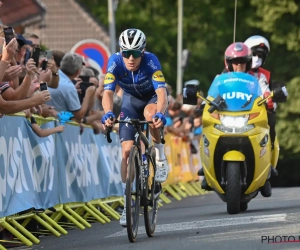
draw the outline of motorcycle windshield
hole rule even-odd
[[[239,72],[231,72],[218,75],[214,80],[208,92],[208,96],[215,98],[219,95],[226,101],[227,108],[224,110],[233,112],[242,111],[247,111],[251,110],[255,99],[260,96],[262,96],[261,88],[256,78],[250,74]]]

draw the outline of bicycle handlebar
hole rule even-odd
[[[138,119],[133,119],[129,118],[131,119],[121,120],[116,120],[113,122],[118,123],[127,123],[133,125],[140,125],[149,124],[153,124],[153,121],[142,121]],[[112,131],[112,127],[106,126],[106,128],[103,134],[107,138],[107,142],[110,143],[112,142],[110,135],[110,134]],[[162,126],[159,130],[161,143],[164,144],[165,144],[164,135],[164,131]],[[110,117],[111,120],[114,120],[112,119],[114,118]]]
[[[106,126],[105,129],[104,133],[103,131],[104,137],[108,138],[107,139],[107,142],[110,143],[112,142],[112,140],[110,136],[110,134],[112,131],[112,127]]]

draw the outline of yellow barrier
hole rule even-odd
[[[183,141],[181,137],[177,137],[171,134],[168,134],[164,136],[166,141],[165,148],[165,153],[168,160],[169,166],[169,175],[167,181],[163,185],[163,190],[176,199],[180,200],[185,197],[190,196],[205,194],[204,190],[201,189],[199,178],[197,174],[198,171],[201,167],[201,161],[199,153],[195,154],[191,154],[190,145],[188,142]]]

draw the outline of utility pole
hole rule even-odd
[[[177,95],[180,94],[181,94],[182,90],[182,31],[183,13],[183,0],[178,0],[178,27],[177,46],[177,84],[176,91]]]
[[[233,41],[235,44],[236,32],[236,21],[237,7],[237,0],[235,0],[235,4],[234,17],[234,24],[233,37]]]
[[[110,44],[110,48],[111,54],[115,53],[116,51],[116,37],[115,20],[115,1],[113,0],[108,0],[108,8],[109,28]]]

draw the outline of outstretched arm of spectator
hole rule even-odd
[[[27,72],[25,77],[21,85],[15,90],[12,88],[7,89],[3,94],[3,98],[6,100],[20,100],[26,98],[28,90],[29,90],[31,83],[32,80],[34,76],[35,72],[37,72],[37,67],[36,69],[35,63],[33,59],[29,59],[26,65],[26,70]]]
[[[52,134],[59,132],[63,132],[64,128],[64,126],[60,125],[56,127],[47,129],[44,129],[40,128],[40,126],[35,123],[34,123],[32,124],[31,125],[33,130],[35,134],[36,134],[40,137],[46,137]]]
[[[0,113],[3,114],[11,114],[22,111],[29,108],[42,104],[50,100],[51,99],[50,92],[48,91],[44,91],[37,93],[30,98],[24,99],[25,100],[11,101],[5,101],[2,96],[0,93]]]
[[[52,75],[51,79],[48,84],[49,87],[53,88],[57,88],[59,84],[59,79],[58,70],[56,66],[55,61],[52,59],[48,59],[48,63],[47,65],[48,67],[51,71]]]
[[[92,122],[96,120],[99,120],[99,122],[104,114],[104,111],[93,111],[93,114],[87,116],[83,118],[82,118],[81,122],[88,125],[91,125]]]
[[[9,43],[7,46],[5,42],[3,45],[2,53],[2,57],[0,63],[0,82],[4,81],[3,80],[4,74],[5,76],[5,71],[13,58],[16,52],[17,46],[17,41],[14,37]]]
[[[19,86],[19,76],[22,72],[23,69],[21,65],[17,65],[17,64],[14,57],[11,61],[10,65],[7,68],[5,72],[4,79],[3,77],[3,82],[9,82],[11,87],[14,89],[17,89]]]
[[[73,112],[74,117],[79,123],[83,117],[84,117],[88,110],[92,108],[93,105],[95,92],[96,88],[93,86],[91,86],[87,88],[85,96],[81,106],[81,109],[77,111]]]

